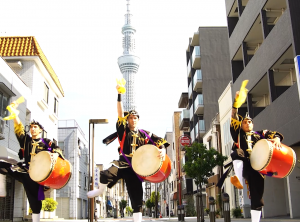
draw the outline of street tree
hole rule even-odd
[[[209,177],[214,175],[213,169],[217,166],[223,166],[223,162],[228,158],[219,153],[216,149],[212,148],[207,149],[204,144],[195,142],[190,147],[186,146],[186,157],[187,157],[185,165],[183,166],[186,173],[189,177],[193,178],[197,187],[200,187],[200,213],[197,208],[197,221],[199,221],[201,215],[201,222],[204,222],[203,202],[201,189],[203,185],[207,183]],[[196,195],[199,196],[199,194]]]
[[[120,213],[121,211],[121,217],[125,216],[123,215],[124,209],[125,209],[127,205],[127,201],[123,199],[119,202]]]

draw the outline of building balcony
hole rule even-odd
[[[196,136],[197,140],[200,136],[201,139],[205,134],[205,125],[204,120],[199,120],[195,127]]]
[[[196,69],[200,69],[201,67],[201,61],[200,50],[200,46],[195,46],[192,54],[192,68]]]
[[[196,72],[195,73],[192,82],[193,80],[193,91],[200,92],[202,91],[202,71],[200,70],[196,70]]]
[[[189,110],[189,117],[190,121],[193,121],[193,116],[194,114],[193,109],[193,105],[192,105]]]
[[[187,76],[190,77],[191,77],[191,62],[190,61],[192,60],[189,60],[187,67]]]
[[[193,90],[192,83],[191,81],[190,84],[188,88],[188,99],[192,99]]]
[[[178,108],[186,108],[188,104],[188,94],[187,92],[183,92],[180,97],[178,104]]]
[[[184,111],[183,109],[180,115],[180,120],[179,129],[182,130],[187,130],[189,127],[189,123],[190,117],[189,119],[190,113],[188,109],[184,109]]]
[[[190,133],[191,138],[192,142],[191,140],[192,143],[195,141],[194,130],[193,128]]]
[[[203,94],[198,94],[194,102],[195,113],[194,111],[194,113],[200,115],[198,114],[203,114],[204,112],[203,96]]]

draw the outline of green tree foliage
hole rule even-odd
[[[42,210],[52,212],[57,208],[58,202],[57,202],[52,198],[44,198],[46,199],[42,201]]]
[[[124,209],[124,207],[125,209],[127,205],[127,201],[122,199],[119,203],[119,207],[123,212]]]
[[[159,192],[157,190],[157,195],[155,195],[155,191],[154,190],[151,194],[150,200],[151,200],[152,203],[153,201],[154,205],[156,201],[160,200],[161,197]]]
[[[145,204],[147,208],[152,209],[154,206],[155,208],[155,203],[154,203],[149,199],[148,199]]]
[[[195,142],[190,147],[186,147],[186,154],[187,159],[186,163],[183,167],[187,175],[195,180],[195,184],[201,188],[201,186],[207,183],[209,177],[214,175],[213,169],[217,166],[223,166],[223,162],[228,158],[222,155],[216,150],[213,148],[207,149],[204,144]],[[200,215],[197,215],[197,217],[201,216],[201,221],[204,221],[203,202],[202,198],[200,198]]]
[[[187,200],[187,205],[185,207],[186,211],[186,215],[189,216],[195,216],[196,214],[194,203],[194,200],[193,195],[187,195],[189,196],[185,196]]]

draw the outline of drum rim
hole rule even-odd
[[[53,161],[51,161],[51,168],[48,175],[47,174],[46,178],[40,181],[36,181],[36,182],[41,183],[45,181],[50,178],[50,177],[52,173],[57,160],[58,157],[59,159],[59,156],[57,156],[57,158]],[[48,152],[50,156],[55,156],[53,154],[55,153],[51,153],[47,151],[44,152]]]
[[[293,153],[293,163],[289,171],[283,178],[285,178],[291,174],[295,166],[296,162],[296,156],[295,152],[291,147],[291,149]]]
[[[149,177],[154,175],[160,170],[162,166],[164,161],[162,159],[161,157],[161,159],[160,164],[157,170],[153,173],[148,175],[149,174],[145,175],[140,174],[133,170],[136,174],[137,174],[142,177]],[[151,144],[146,144],[144,145],[138,148],[140,148],[144,146],[149,146],[149,145],[153,147],[157,148],[155,145]],[[132,158],[133,160],[134,155]],[[133,169],[133,167],[131,168]]]
[[[271,146],[270,148],[269,141],[265,139],[261,139],[264,140],[268,143],[269,150],[270,150],[268,159],[267,163],[260,169],[256,171],[261,171],[265,169],[270,163],[272,159],[273,152],[273,148]],[[255,146],[257,144],[256,142]],[[260,139],[259,141],[261,141]]]
[[[162,159],[159,167],[158,170],[151,174],[147,175],[143,175],[136,173],[139,175],[143,177],[147,177],[152,176],[158,172],[161,168],[163,163]]]
[[[48,179],[50,176],[53,169],[53,166],[51,166],[50,172],[44,177],[47,179],[38,180],[40,181],[35,180],[31,177],[31,173],[30,168],[31,164],[29,167],[28,173],[31,179],[36,182],[39,183],[40,183]],[[35,154],[34,156],[38,155],[39,153],[43,153],[45,152],[49,154],[50,157],[51,155],[51,153],[47,151],[42,151],[40,152]],[[51,165],[53,165],[52,162],[51,160]],[[30,165],[30,162],[29,163]]]

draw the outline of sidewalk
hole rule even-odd
[[[291,219],[287,217],[277,217],[275,218],[263,218],[262,217],[261,222],[274,222],[272,221],[279,222],[300,222],[300,218],[295,219]],[[142,221],[165,221],[176,222],[178,221],[178,217],[164,218],[155,218],[143,216]],[[98,219],[98,222],[121,221],[133,221],[131,217],[119,218],[115,219],[111,217],[112,218],[102,218]],[[88,222],[88,220],[86,219],[79,220],[58,218],[56,219],[41,219],[41,221],[53,221],[57,222],[61,221],[66,222],[77,221],[84,222]],[[251,218],[231,218],[231,221],[236,222],[251,222]],[[185,217],[185,221],[188,222],[197,222],[197,218],[195,217]],[[219,222],[224,222],[224,218],[218,218],[214,221]],[[205,218],[204,216],[205,222],[210,222],[210,221],[209,217],[205,216]]]

